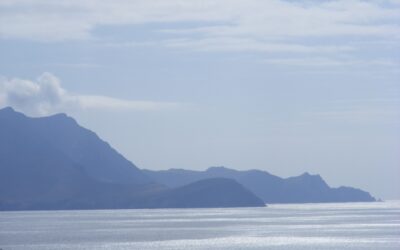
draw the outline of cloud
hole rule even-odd
[[[34,81],[16,78],[10,79],[4,78],[0,78],[0,106],[10,106],[24,113],[35,116],[40,116],[75,110],[89,110],[96,109],[146,111],[151,111],[169,108],[174,108],[179,105],[176,103],[145,101],[135,101],[119,99],[105,96],[95,95],[85,95],[73,94],[62,88],[60,80],[55,76],[50,73],[44,73]]]
[[[400,0],[334,0],[324,1],[308,0],[300,1],[278,0],[203,0],[199,1],[165,0],[142,0],[128,1],[124,0],[104,1],[82,0],[59,1],[43,0],[2,0],[0,4],[0,39],[11,39],[32,40],[37,42],[54,43],[68,41],[84,42],[105,49],[140,49],[144,47],[201,52],[248,53],[257,54],[265,63],[285,66],[325,68],[352,67],[375,68],[393,71],[399,64],[397,56],[400,46]],[[70,64],[58,65],[77,69],[100,67],[95,64],[79,63],[74,65]]]
[[[89,63],[83,62],[81,63],[54,63],[49,65],[52,66],[61,67],[65,68],[82,69],[86,70],[87,69],[93,69],[100,68],[103,66],[98,64],[93,63]]]
[[[278,65],[293,66],[302,66],[306,67],[310,66],[315,67],[349,67],[353,66],[364,67],[372,66],[377,67],[382,67],[389,68],[387,67],[397,68],[400,66],[400,62],[389,60],[360,60],[348,58],[335,59],[333,58],[325,58],[314,57],[310,58],[288,58],[266,59],[262,61],[268,64]]]
[[[398,108],[400,105],[400,98],[387,98],[373,99],[337,100],[331,103],[331,107],[325,110],[316,110],[302,113],[304,116],[310,118],[313,122],[318,121],[327,121],[331,124],[333,122],[363,124],[374,124],[378,123],[383,124],[400,124],[400,111]]]
[[[358,40],[363,37],[369,37],[378,40],[390,38],[400,41],[400,5],[398,1],[375,1],[353,0],[320,1],[248,0],[204,0],[200,1],[160,0],[150,1],[146,0],[126,1],[122,0],[108,1],[76,0],[66,1],[34,0],[0,1],[0,38],[13,38],[30,39],[50,42],[54,41],[100,39],[94,32],[96,28],[104,26],[133,25],[155,23],[170,24],[168,28],[161,28],[157,31],[168,33],[178,39],[186,39],[186,45],[193,44],[193,48],[198,48],[198,43],[202,43],[201,49],[208,44],[211,49],[238,50],[236,43],[242,39],[248,39],[249,43],[240,49],[250,49],[266,47],[270,44],[281,44],[284,49],[286,44],[293,42],[300,46],[304,41],[297,39],[316,38],[341,38],[346,37],[350,40]],[[190,22],[199,23],[194,27],[190,28],[177,26],[173,24]],[[317,47],[332,47],[332,44],[323,44],[327,41],[321,41]],[[289,52],[294,49],[286,45]],[[310,48],[316,44],[308,44]],[[335,39],[334,44],[339,41]]]
[[[165,46],[173,48],[192,48],[203,51],[245,51],[268,52],[280,52],[303,53],[336,53],[342,51],[351,51],[353,48],[349,46],[318,46],[304,45],[293,43],[287,43],[269,42],[257,41],[247,38],[225,38],[207,38],[198,40],[190,39],[178,39],[166,40],[164,43]]]

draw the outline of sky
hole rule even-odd
[[[44,116],[64,112],[73,117],[82,125],[94,131],[140,168],[157,169],[179,168],[203,170],[211,166],[224,166],[240,170],[259,169],[284,177],[297,175],[307,172],[320,175],[332,186],[352,186],[364,189],[379,198],[400,200],[400,0],[320,0],[291,1],[277,0],[188,0],[77,1],[25,0],[0,0],[0,107],[10,106],[30,116]]]

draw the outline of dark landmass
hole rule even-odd
[[[93,132],[78,125],[75,120],[63,114],[39,118],[31,118],[15,111],[11,108],[0,109],[0,210],[42,210],[65,209],[103,209],[136,208],[223,207],[250,206],[259,206],[264,205],[260,200],[236,181],[223,179],[216,179],[203,181],[178,188],[169,188],[154,181],[100,138]]]
[[[330,188],[319,175],[304,174],[300,176],[283,179],[260,170],[238,171],[222,167],[213,167],[203,171],[194,171],[179,169],[172,169],[164,171],[141,170],[111,147],[108,143],[100,139],[95,133],[78,125],[75,120],[63,114],[39,118],[30,118],[9,108],[0,110],[0,210],[41,210],[64,209],[107,209],[130,208],[186,208],[263,206],[267,203],[345,202],[364,201],[376,201],[369,193],[350,187]]]
[[[223,178],[211,178],[209,179],[200,180],[186,185],[162,192],[157,193],[147,199],[146,200],[146,207],[178,208],[195,208],[218,207],[248,207],[250,203],[255,207],[264,207],[265,203],[251,192],[233,179]]]
[[[319,175],[312,175],[305,173],[299,176],[287,178],[281,178],[264,171],[257,170],[239,171],[223,167],[212,167],[204,171],[195,171],[180,169],[173,169],[160,171],[142,170],[154,180],[169,187],[178,187],[190,183],[204,179],[220,177],[234,179],[259,197],[266,203],[310,203],[333,202],[367,202],[376,200],[369,193],[356,188],[348,187],[331,188],[326,183]]]

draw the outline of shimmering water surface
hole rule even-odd
[[[164,249],[305,249],[400,249],[400,201],[389,201],[391,202],[326,204],[274,205],[264,208],[195,209],[119,210],[9,212],[0,212],[0,250],[20,249],[26,250],[34,249]]]

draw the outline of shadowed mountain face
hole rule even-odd
[[[256,170],[238,171],[222,167],[212,167],[204,171],[194,171],[179,169],[173,169],[162,171],[156,171],[144,170],[145,173],[156,181],[164,184],[170,187],[178,187],[196,181],[209,178],[214,178],[218,177],[231,178],[237,181],[267,203],[301,203],[324,202],[343,202],[376,201],[369,193],[355,188],[348,187],[330,188],[319,175],[312,175],[305,173],[299,176],[284,179],[270,174],[268,172]]]
[[[254,195],[237,183],[228,182],[224,180],[207,182],[176,189],[169,189],[155,182],[101,139],[94,133],[80,126],[71,118],[63,114],[40,118],[30,118],[9,108],[0,110],[0,210],[60,209],[136,208],[187,207],[260,206],[259,200],[254,199]],[[242,195],[234,196],[228,194],[229,190],[235,190]]]
[[[30,118],[22,117],[26,126],[22,129],[26,129],[31,133],[40,138],[42,144],[46,144],[50,146],[84,168],[88,175],[100,181],[129,184],[144,184],[153,182],[133,164],[126,159],[115,150],[106,142],[102,140],[93,132],[78,125],[75,120],[63,114],[59,114],[54,116],[39,118]]]
[[[161,192],[149,197],[145,203],[147,207],[178,208],[195,208],[218,207],[246,207],[250,205],[257,207],[264,207],[265,203],[251,192],[233,179],[223,178],[211,178],[198,181],[179,187]]]
[[[9,107],[0,111],[0,207],[14,209],[56,208],[93,207],[99,206],[104,207],[120,206],[120,200],[126,199],[145,187],[152,189],[158,186],[135,166],[124,158],[92,132],[79,126],[73,119],[61,114],[42,118],[30,118],[16,112]],[[116,195],[108,191],[115,190]],[[115,199],[114,205],[109,203]]]

